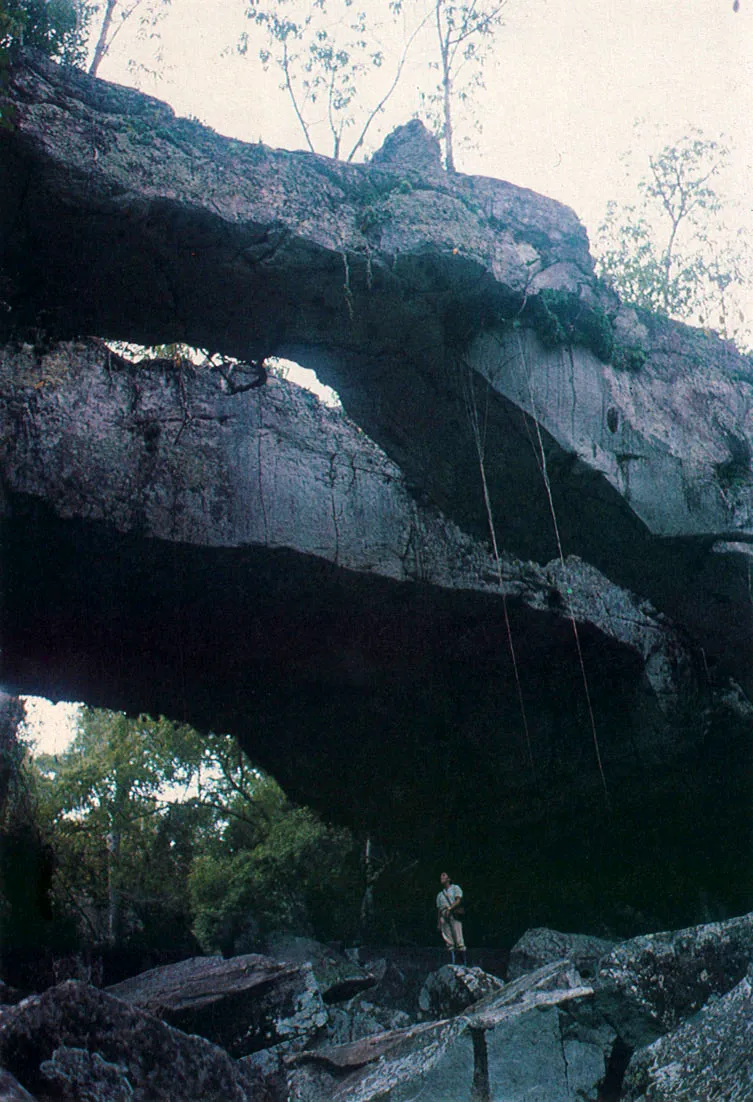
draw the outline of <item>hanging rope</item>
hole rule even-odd
[[[596,759],[607,805],[611,807],[611,802],[602,760],[589,686],[578,628],[569,597],[569,570],[565,560],[553,496],[534,393],[530,369],[519,331],[515,330],[520,360],[527,382],[531,414],[535,430],[540,466],[552,520],[558,554],[566,584],[565,602],[568,616],[572,627],[583,683]]]
[[[514,674],[517,696],[525,738],[529,764],[534,782],[537,780],[535,765],[517,658],[504,588],[501,559],[497,540],[496,529],[486,473],[485,459],[486,423],[488,412],[488,402],[485,413],[483,433],[481,425],[473,380],[473,370],[466,363],[465,370],[460,370],[461,386],[465,407],[476,449],[480,472],[483,494],[496,569],[499,588],[502,598],[504,620],[507,642]]]

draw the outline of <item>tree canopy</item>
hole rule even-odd
[[[742,286],[750,283],[749,248],[743,231],[725,226],[725,204],[716,183],[728,164],[729,150],[721,141],[708,139],[695,130],[648,158],[648,169],[638,182],[638,202],[623,207],[611,201],[595,242],[598,273],[614,287],[625,303],[718,330],[723,337],[744,339],[746,321],[736,296]]]
[[[360,898],[360,871],[354,839],[346,830],[326,826],[310,809],[293,806],[273,779],[254,766],[230,735],[200,734],[185,724],[82,707],[74,739],[63,754],[38,756],[31,767],[40,827],[54,857],[54,900],[58,911],[75,920],[87,941],[113,945],[165,939],[172,943],[194,935],[205,950],[250,951],[273,928],[328,936],[354,930]]]

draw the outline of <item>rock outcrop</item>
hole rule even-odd
[[[623,1040],[632,1047],[649,1044],[695,1014],[712,1000],[727,994],[744,978],[753,960],[753,915],[747,915],[721,923],[714,923],[677,931],[644,935],[623,943],[602,959],[597,972],[597,1003],[605,1018],[619,1025],[618,1030]]]
[[[211,1102],[247,1102],[255,1080],[222,1049],[200,1038],[188,1036],[129,1004],[77,981],[67,981],[41,994],[28,997],[15,1007],[4,1009],[0,1018],[0,1063],[33,1093],[49,1094],[52,1086],[63,1099],[78,1100],[92,1083],[103,1088],[102,1097],[119,1102],[127,1097],[136,1102],[183,1102],[190,1097]]]
[[[498,566],[488,548],[434,509],[415,500],[399,467],[341,412],[327,408],[303,389],[274,376],[262,390],[229,395],[219,372],[161,360],[130,364],[100,342],[61,343],[41,355],[32,345],[0,348],[0,426],[5,492],[44,500],[59,517],[104,521],[120,532],[202,547],[251,546],[290,550],[331,562],[337,567],[396,580],[519,598],[533,609],[590,624],[642,657],[649,682],[663,702],[675,701],[690,659],[682,635],[644,601],[614,585],[596,569],[574,558],[539,565],[504,554]],[[551,593],[571,590],[568,602],[553,603]]]
[[[599,961],[615,947],[613,942],[593,936],[563,933],[545,928],[535,928],[526,931],[510,950],[507,979],[514,980],[544,965],[561,960],[570,960],[584,979],[591,979],[596,973]]]
[[[201,957],[154,969],[107,988],[108,993],[155,1016],[186,1033],[196,1034],[219,1045],[236,1058],[273,1046],[303,1047],[326,1022],[327,1017],[319,988],[314,979],[310,963],[283,964],[257,954],[229,958]]]
[[[467,881],[490,915],[503,913],[513,929],[536,882],[546,920],[573,927],[603,905],[648,907],[619,876],[626,864],[647,884],[671,869],[678,885],[665,924],[694,920],[698,889],[733,911],[746,909],[740,872],[748,858],[741,822],[748,813],[746,692],[752,689],[747,547],[753,538],[749,360],[711,335],[624,309],[594,277],[586,233],[571,210],[509,183],[442,172],[431,139],[415,122],[399,130],[368,166],[226,140],[151,99],[21,52],[6,81],[15,125],[0,132],[0,335],[2,339],[3,679],[15,689],[185,717],[200,726],[230,730],[297,797],[398,847],[408,839],[429,860],[438,860],[438,837],[496,838]],[[278,383],[232,392],[217,373],[159,363],[128,366],[108,353],[102,338],[159,344],[178,340],[256,365],[282,355],[314,369],[338,390],[349,419],[337,418]],[[507,884],[491,884],[488,870],[508,863],[517,871]],[[723,723],[707,707],[716,689],[726,696]],[[555,899],[565,853],[570,892]],[[428,826],[423,808],[441,806],[443,823]]]
[[[753,982],[747,976],[724,997],[709,1002],[699,1014],[693,1016],[670,1034],[635,1054],[629,1064],[621,1097],[627,1102],[714,1102],[745,1102],[753,1096]]]

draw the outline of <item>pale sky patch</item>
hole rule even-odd
[[[24,703],[26,712],[23,735],[35,743],[35,752],[39,754],[60,754],[66,750],[74,735],[80,704],[68,702],[53,703],[46,699],[32,696],[25,696],[21,698]]]

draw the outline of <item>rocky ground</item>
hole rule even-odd
[[[473,966],[445,965],[427,975],[405,957],[374,956],[361,950],[341,951],[306,939],[283,936],[269,940],[266,954],[195,958],[152,970],[103,990],[75,979],[26,996],[3,985],[0,1018],[0,1099],[4,1102],[184,1102],[188,1098],[211,1102],[373,1102],[387,1099],[408,1102],[644,1102],[742,1102],[753,1093],[753,914],[723,922],[644,936],[620,943],[544,929],[529,930],[511,950],[505,979]]]

